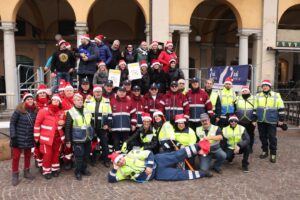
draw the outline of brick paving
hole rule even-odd
[[[237,199],[290,200],[300,200],[300,157],[298,153],[295,149],[299,150],[300,136],[300,131],[292,130],[286,132],[279,132],[278,137],[279,144],[278,161],[275,165],[266,160],[261,160],[258,158],[260,151],[260,143],[257,137],[254,148],[254,152],[250,157],[250,173],[243,173],[241,170],[241,156],[236,157],[232,165],[226,163],[223,168],[223,175],[214,174],[214,178],[179,182],[164,182],[152,181],[148,183],[136,183],[127,181],[111,184],[108,183],[106,177],[109,170],[100,164],[95,167],[89,167],[93,175],[90,177],[83,177],[82,181],[75,180],[72,171],[63,171],[58,178],[53,178],[48,181],[41,176],[32,164],[33,173],[36,175],[36,179],[32,181],[21,179],[21,183],[16,187],[11,186],[11,180],[10,161],[4,161],[0,162],[0,199],[6,200],[11,199],[47,199],[51,200],[64,199],[185,199],[224,199],[233,200]]]

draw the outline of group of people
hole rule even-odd
[[[199,79],[195,77],[190,80],[190,90],[185,90],[185,80],[177,73],[170,80],[168,84],[163,85],[159,76],[154,74],[155,80],[146,84],[138,80],[131,81],[129,77],[124,75],[122,83],[119,87],[113,87],[113,81],[98,75],[100,69],[106,70],[106,64],[113,62],[100,58],[98,73],[95,72],[97,65],[89,67],[91,62],[98,63],[100,56],[93,57],[91,52],[109,52],[108,46],[100,50],[103,37],[98,35],[94,42],[100,42],[97,50],[95,44],[91,42],[88,35],[84,35],[77,53],[67,53],[54,55],[51,69],[58,80],[54,94],[44,85],[39,85],[35,97],[29,93],[24,94],[22,100],[11,117],[10,128],[11,145],[13,150],[12,169],[12,185],[17,185],[19,181],[19,167],[20,153],[24,151],[24,178],[35,179],[29,170],[32,147],[37,166],[46,179],[59,176],[61,165],[66,169],[71,169],[75,167],[74,173],[77,180],[82,180],[82,176],[87,176],[91,175],[87,165],[89,161],[93,167],[100,159],[104,166],[109,168],[113,162],[113,168],[108,175],[108,182],[114,182],[126,179],[142,182],[153,179],[162,180],[186,180],[212,176],[210,169],[218,173],[222,173],[222,165],[225,160],[232,162],[236,154],[243,154],[242,166],[243,172],[248,172],[249,163],[248,158],[252,152],[255,128],[257,125],[262,146],[261,160],[270,156],[270,161],[275,164],[277,148],[276,125],[283,125],[284,115],[284,105],[279,93],[273,92],[270,80],[264,80],[261,85],[262,91],[255,96],[252,95],[248,86],[243,86],[238,96],[232,88],[233,82],[231,77],[225,78],[224,87],[220,90],[213,89],[214,82],[210,79],[206,81],[205,88],[200,88]],[[66,67],[53,64],[68,59],[77,54],[80,58],[78,71],[80,82],[78,90],[72,87],[67,74],[75,69],[70,68],[61,74],[59,70]],[[171,69],[176,66],[177,57],[161,64],[159,60],[153,59],[151,66],[154,72],[156,69],[162,73],[170,73]],[[149,73],[148,67],[150,55],[145,49],[147,45],[142,41],[139,54],[141,71],[145,68]],[[200,157],[199,169],[195,170],[195,155]],[[122,70],[128,62],[120,60],[117,66]],[[58,44],[60,51],[64,51],[65,41],[60,40]],[[114,153],[110,154],[109,143],[113,146]],[[216,159],[211,169],[210,167],[212,159]],[[170,53],[168,49],[171,45],[167,44],[166,53]],[[125,58],[129,60],[130,55],[124,54]]]

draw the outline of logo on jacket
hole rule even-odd
[[[59,60],[63,63],[67,62],[68,60],[68,55],[65,53],[61,53],[59,56]]]

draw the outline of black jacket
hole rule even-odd
[[[76,62],[74,54],[72,51],[65,49],[67,50],[59,50],[54,53],[52,57],[51,68],[51,72],[68,72],[70,69],[75,67],[75,62]]]
[[[34,125],[37,114],[34,110],[25,110],[20,108],[24,105],[21,103],[14,112],[10,120],[10,136],[11,140],[15,140],[17,144],[17,147],[21,149],[25,149],[32,148],[34,145]]]
[[[123,56],[123,58],[127,64],[132,63],[138,62],[137,61],[137,55],[136,51],[134,51],[130,54],[126,49],[123,53],[124,58]]]
[[[156,59],[157,60],[159,55],[161,52],[160,48],[159,50],[158,48],[156,52],[154,52],[151,48],[148,53],[148,63],[149,61],[148,65],[151,66],[152,62],[152,60]]]
[[[184,79],[184,74],[182,70],[177,67],[173,68],[175,69],[170,68],[168,72],[168,84],[171,85],[169,84],[173,81],[178,81],[180,79]]]
[[[166,74],[165,74],[163,70],[159,70],[161,71],[151,69],[149,74],[150,76],[150,85],[154,83],[158,86],[160,94],[161,93],[165,93],[167,88],[168,88],[168,80],[167,82],[168,78]]]
[[[97,46],[93,43],[89,42],[89,44],[87,45],[80,45],[79,48],[79,52],[76,53],[76,56],[80,57],[80,53],[86,53],[87,57],[88,55],[88,59],[87,61],[83,61],[81,58],[80,61],[78,70],[78,74],[86,75],[84,74],[90,75],[95,74],[97,70],[97,62],[99,55],[99,51]]]
[[[151,142],[145,143],[140,139],[146,137],[147,134],[151,134],[153,132],[153,128],[151,126],[147,132],[146,132],[143,127],[139,127],[135,132],[130,138],[126,140],[128,150],[132,150],[133,146],[137,146],[145,148],[143,149],[145,150],[149,150],[153,152],[153,153],[157,153],[158,151],[158,139],[156,135],[153,135]]]
[[[112,54],[112,59],[108,66],[108,69],[115,69],[121,59],[121,53],[119,49],[115,50],[113,50],[110,46],[110,50]]]

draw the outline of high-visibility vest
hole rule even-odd
[[[158,134],[158,139],[160,142],[163,141],[170,140],[174,140],[175,138],[174,128],[173,127],[170,122],[166,121],[162,126]]]
[[[145,161],[148,157],[151,152],[152,151],[146,150],[132,150],[124,157],[126,162],[125,161],[125,165],[124,165],[117,170],[116,175],[117,180],[126,180],[124,179],[136,180],[137,177],[146,169],[146,165]]]
[[[253,113],[255,108],[256,110],[256,101],[254,97],[255,96],[250,95],[250,96],[246,101],[242,96],[238,96],[236,102],[235,102],[237,110],[236,109],[236,114],[240,121],[244,120],[251,121],[253,120]]]
[[[90,111],[86,108],[83,109],[83,116],[77,111],[75,107],[73,107],[68,111],[73,120],[72,133],[72,141],[75,142],[84,142],[88,140],[91,140],[93,136],[93,131],[91,125],[91,121],[92,115]]]
[[[279,119],[279,114],[284,114],[284,112],[283,110],[279,112],[278,109],[284,109],[284,104],[282,99],[279,93],[277,93],[272,91],[267,95],[266,95],[262,92],[258,94],[257,94],[256,98],[257,106],[257,112],[256,110],[258,121],[261,122],[269,123],[273,124],[277,124],[277,123]]]
[[[195,144],[197,140],[195,132],[192,130],[194,129],[188,128],[188,132],[187,133],[183,132],[175,132],[175,140],[184,146],[186,146],[190,145]]]
[[[221,130],[223,131],[223,135],[227,140],[227,144],[229,149],[233,149],[232,150],[236,148],[237,144],[241,141],[243,133],[244,133],[245,129],[244,127],[238,124],[237,125],[233,130],[229,125]]]
[[[146,134],[145,137],[142,137],[143,134],[140,134],[140,138],[143,143],[147,143],[151,142],[153,137],[157,135],[156,134],[154,130],[154,128],[150,134]]]
[[[209,97],[213,107],[213,111],[215,111],[216,107],[215,109],[217,101],[218,97],[219,96],[217,91],[212,91]]]
[[[216,136],[217,132],[217,131],[219,127],[212,124],[211,124],[208,131],[208,133],[206,136],[203,126],[199,127],[196,128],[196,133],[198,137],[200,140],[207,136]],[[209,140],[209,141],[211,145],[212,146],[216,145],[220,143],[220,141],[213,140]]]
[[[232,88],[228,90],[226,88],[222,88],[224,89],[220,91],[220,95],[221,105],[221,114],[224,115],[234,113],[234,103],[236,99],[236,95]]]

